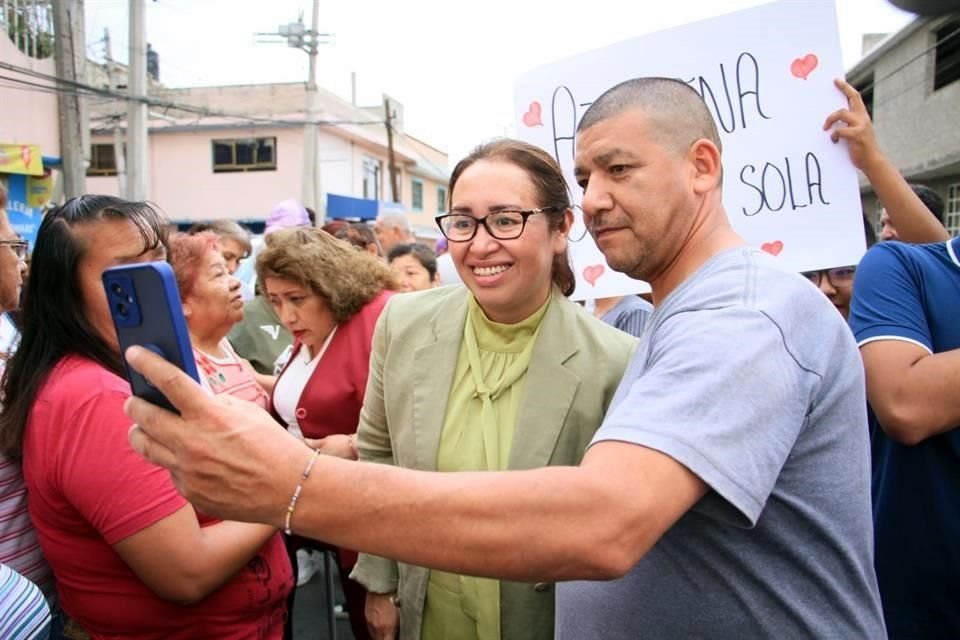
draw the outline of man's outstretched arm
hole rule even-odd
[[[519,580],[609,579],[625,574],[687,510],[705,494],[708,488],[699,478],[670,457],[639,445],[605,441],[591,448],[580,467],[555,467],[528,471],[465,473],[430,473],[321,457],[305,482],[290,523],[298,534],[410,563],[460,573]],[[134,397],[127,402],[126,413],[140,425],[131,431],[131,443],[150,460],[169,469],[177,487],[198,509],[215,516],[284,526],[287,506],[313,452],[277,426],[267,414],[231,397],[211,397],[183,373],[154,354],[135,347],[127,352],[128,362],[155,384],[181,412],[180,417]]]

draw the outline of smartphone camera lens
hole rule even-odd
[[[116,282],[111,285],[111,290],[114,294],[118,296],[122,296],[124,294],[122,287]]]
[[[126,317],[128,313],[127,306],[123,303],[118,303],[116,307],[118,314],[122,317]]]

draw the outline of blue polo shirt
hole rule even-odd
[[[960,427],[907,447],[887,437],[871,410],[870,415],[873,467],[872,484],[877,572],[889,638],[960,638]],[[874,246],[858,265],[849,321],[859,346],[882,339],[912,342],[933,354],[960,349],[960,237],[944,243],[916,245],[887,241]]]

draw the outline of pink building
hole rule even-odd
[[[151,88],[152,96],[165,102],[198,107],[206,112],[200,115],[169,108],[150,107],[148,196],[174,220],[183,222],[219,218],[262,220],[277,201],[300,197],[303,157],[305,87],[300,83],[179,89]],[[385,201],[392,201],[388,165],[388,146],[382,111],[358,107],[321,88],[319,101],[323,121],[330,123],[320,128],[319,171],[322,193]],[[415,229],[430,236],[434,232],[433,216],[445,208],[448,175],[446,154],[402,132],[402,119],[395,123],[394,152],[401,201]],[[103,105],[91,113],[92,133],[91,163],[86,184],[89,192],[120,193],[113,148],[113,129],[125,125],[125,103]]]

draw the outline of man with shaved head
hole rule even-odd
[[[126,408],[139,426],[131,431],[131,443],[151,460],[169,468],[178,487],[201,510],[221,517],[269,522],[301,534],[421,566],[528,583],[533,592],[549,592],[556,581],[587,580],[557,585],[556,638],[818,637],[883,638],[885,633],[872,563],[868,450],[863,375],[853,338],[827,300],[801,276],[779,272],[766,255],[747,247],[731,228],[721,202],[720,144],[710,114],[697,94],[679,81],[652,78],[629,81],[604,93],[585,114],[577,135],[576,173],[588,226],[611,267],[650,283],[656,309],[602,426],[579,466],[492,473],[432,473],[311,456],[310,451],[275,428],[268,416],[233,401],[210,397],[167,364],[141,348],[129,351],[130,363],[158,385],[181,410],[181,417],[135,399]],[[523,630],[501,629],[501,638],[526,637]],[[533,417],[518,429],[537,429]]]

